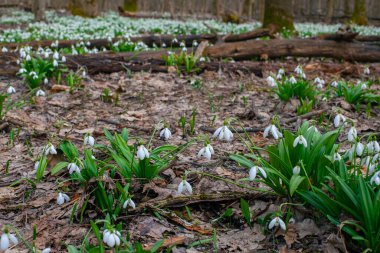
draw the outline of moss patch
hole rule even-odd
[[[125,0],[124,3],[124,8],[123,6],[124,11],[131,12],[136,12],[138,11],[138,7],[137,0]]]

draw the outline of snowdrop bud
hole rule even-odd
[[[330,84],[330,86],[335,87],[339,86],[338,85],[338,82],[334,81]]]
[[[53,62],[53,66],[56,67],[58,67],[58,63],[57,60],[54,60]]]
[[[299,167],[298,165],[294,167],[293,170],[293,174],[295,175],[299,175],[300,173],[300,169],[301,171],[300,165]]]
[[[335,153],[333,157],[333,161],[340,161],[341,159],[341,155],[339,153]]]
[[[265,138],[270,134],[268,133],[271,133],[275,140],[276,138],[276,140],[283,137],[282,133],[279,131],[275,125],[269,125],[269,126],[265,128],[263,135],[264,139]]]
[[[58,195],[57,200],[57,204],[60,205],[64,204],[65,202],[69,202],[70,200],[69,196],[67,194],[59,192]]]
[[[281,229],[286,230],[286,226],[284,222],[281,218],[277,217],[273,218],[270,222],[268,226],[269,229],[273,229],[275,227],[280,226]]]
[[[29,55],[27,55],[25,59],[27,60],[25,61],[30,61],[31,60],[31,56]]]
[[[57,60],[59,59],[59,54],[56,50],[53,55],[53,58]]]
[[[367,149],[369,153],[374,153],[374,152],[378,153],[380,150],[380,146],[378,142],[376,141],[371,141],[367,143]]]
[[[276,81],[275,80],[272,76],[268,76],[266,79],[268,86],[272,87],[276,87],[277,85]]]
[[[66,62],[66,57],[64,56],[62,56],[61,60],[62,62]]]
[[[123,207],[124,209],[128,207],[129,206],[133,208],[134,210],[136,207],[136,206],[134,202],[130,197],[129,199],[128,199],[124,202]]]
[[[335,127],[339,127],[341,124],[341,123],[343,124],[346,120],[345,116],[344,116],[341,114],[337,114],[334,119],[334,125]]]
[[[121,236],[120,232],[115,230],[112,233],[110,230],[106,229],[103,233],[103,242],[109,247],[119,246],[120,244],[120,236]]]
[[[167,140],[170,139],[172,135],[170,130],[167,128],[165,128],[161,130],[160,134],[160,138],[165,139],[163,140]]]
[[[302,68],[299,64],[295,69],[294,71],[295,73],[300,75],[300,74],[304,73],[303,72]]]
[[[356,140],[357,136],[357,131],[355,127],[353,126],[352,126],[349,131],[347,136],[348,140],[348,141],[352,142]]]
[[[219,127],[215,132],[214,131],[213,138],[219,138],[219,140],[223,140],[230,141],[233,139],[233,134],[229,129],[227,126],[221,126],[223,127]]]
[[[265,177],[266,179],[267,175],[264,169],[258,166],[254,166],[250,168],[249,174],[249,178],[250,180],[254,180],[256,178],[257,172],[258,171],[259,171],[264,179]]]
[[[305,138],[304,139],[303,135],[299,135],[294,141],[293,143],[293,147],[295,147],[299,144],[300,144],[304,145],[305,149],[307,146],[307,142]]]
[[[144,160],[145,158],[149,158],[149,153],[147,149],[142,145],[141,144],[138,148],[137,152],[137,156],[140,160]]]
[[[14,87],[13,86],[9,86],[7,90],[7,93],[10,94],[17,92],[16,91]]]
[[[184,190],[187,190],[191,195],[192,193],[192,187],[186,180],[182,180],[180,184],[178,186],[178,190],[177,190],[180,195]]]
[[[46,95],[44,91],[40,89],[40,90],[37,91],[36,94],[37,97],[41,97]]]
[[[368,66],[364,69],[364,74],[367,75],[369,75],[370,74],[370,70]]]
[[[48,79],[46,77],[44,80],[44,84],[47,85],[48,83]]]
[[[94,146],[95,142],[94,136],[93,138],[91,135],[87,135],[84,140],[84,145],[89,146]]]

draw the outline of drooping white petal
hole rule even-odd
[[[62,195],[65,201],[69,202],[70,200],[70,198],[67,194],[63,193],[62,194]]]
[[[211,154],[213,155],[214,154],[214,150],[212,146],[209,144],[207,146],[209,149]]]
[[[249,174],[249,178],[250,180],[254,180],[256,178],[257,172],[257,166],[254,166],[250,168]]]
[[[10,233],[9,232],[8,236],[10,240],[14,245],[18,244],[18,240],[14,234]]]
[[[204,155],[207,160],[210,160],[211,158],[211,153],[208,147],[206,147],[205,150]]]
[[[299,142],[300,136],[296,137],[293,143],[293,147],[296,147],[297,146]]]
[[[62,194],[63,193],[59,193],[57,199],[57,203],[58,205],[62,205],[63,204],[65,200]]]
[[[106,243],[107,243],[109,238],[110,234],[109,230],[105,229],[107,230],[104,230],[103,235],[103,242]]]
[[[183,190],[184,185],[184,181],[181,181],[178,186],[178,190],[177,190],[179,194],[181,194]]]
[[[262,175],[263,178],[266,178],[267,176],[267,175],[264,169],[260,167],[258,167],[258,169]]]
[[[277,222],[277,217],[275,218],[273,218],[270,222],[268,226],[269,229],[273,229]]]
[[[203,155],[205,151],[205,147],[204,147],[200,149],[197,155],[197,157],[199,157],[203,156]]]
[[[0,240],[0,250],[7,250],[9,247],[9,243],[10,245],[8,235],[9,234],[3,233]]]
[[[192,186],[190,184],[190,182],[189,184],[186,180],[184,183],[187,190],[191,195],[192,193]]]
[[[285,232],[286,229],[286,226],[284,221],[280,218],[278,218],[278,220],[281,230],[282,228]]]
[[[358,142],[356,148],[356,153],[359,157],[360,156],[363,154],[364,146],[362,143]]]
[[[341,159],[341,155],[339,153],[335,153],[333,159],[335,161],[340,161]]]
[[[50,253],[51,252],[51,248],[45,248],[44,251],[43,249],[41,253]]]
[[[348,140],[348,141],[353,142],[357,137],[357,129],[356,131],[355,127],[351,127],[349,131],[347,136]]]
[[[224,127],[220,127],[214,132],[213,137],[214,138],[218,137],[223,128]]]
[[[271,131],[272,125],[270,125],[266,127],[264,131],[263,136],[265,138],[268,136],[270,129]]]
[[[293,174],[296,175],[300,174],[301,169],[300,166],[298,166],[298,165],[294,167],[293,170]]]
[[[108,238],[107,245],[112,248],[113,247],[114,247],[116,242],[115,240],[115,236],[112,232]]]
[[[120,239],[118,235],[114,234],[115,241],[115,245],[118,246],[120,245]]]

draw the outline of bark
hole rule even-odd
[[[264,16],[263,27],[272,29],[277,32],[281,31],[284,28],[293,31],[295,30],[294,26],[293,19],[292,0],[265,0],[265,11]]]
[[[46,0],[33,0],[32,5],[32,11],[34,15],[35,19],[35,21],[45,21],[45,16]]]
[[[245,0],[244,5],[244,12],[243,12],[246,16],[248,20],[251,20],[252,18],[252,12],[253,0]]]
[[[68,8],[72,14],[72,15],[76,15],[86,17],[95,17],[99,15],[100,14],[98,2],[97,0],[69,0]]]
[[[214,13],[217,19],[220,20],[221,18],[220,2],[220,0],[213,0],[213,3]]]
[[[364,0],[355,0],[354,11],[351,20],[352,23],[360,25],[368,25],[368,20],[366,10],[366,1]]]
[[[327,23],[331,23],[333,15],[334,9],[334,4],[335,0],[327,0],[327,3],[325,21]]]
[[[233,42],[240,41],[249,40],[261,37],[268,36],[272,36],[272,35],[269,29],[264,28],[260,28],[247,33],[240,34],[236,34],[226,35],[224,38],[224,42]]]

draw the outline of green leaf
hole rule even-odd
[[[58,163],[53,167],[51,171],[51,175],[54,175],[61,171],[63,169],[67,167],[69,163],[67,162],[60,162]]]
[[[252,228],[251,220],[251,216],[249,208],[249,205],[247,201],[242,198],[240,200],[240,206],[244,217],[246,221],[249,226],[250,227]]]
[[[156,252],[160,249],[164,242],[164,239],[160,239],[162,240],[157,241],[150,250],[150,252],[154,253],[155,252]]]
[[[77,158],[79,157],[79,154],[77,149],[74,144],[73,144],[69,141],[65,140],[65,141],[61,143],[60,148],[68,159],[72,162]]]
[[[250,168],[254,166],[254,163],[242,155],[234,154],[230,154],[229,158],[244,166],[248,168]]]
[[[41,157],[41,158],[39,162],[39,165],[37,169],[36,176],[36,180],[39,181],[43,178],[45,169],[46,169],[47,165],[47,160],[46,156],[45,156]]]
[[[98,227],[91,219],[90,221],[91,227],[98,241],[98,243],[100,248],[100,252],[104,252],[104,248],[103,247],[101,235]]]
[[[77,248],[72,245],[68,245],[67,247],[68,253],[80,253],[79,249],[78,251]]]
[[[297,175],[293,175],[290,180],[289,185],[289,192],[292,197],[294,193],[297,189],[304,179],[306,179],[306,177]]]

